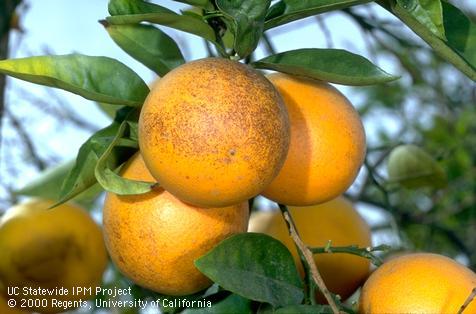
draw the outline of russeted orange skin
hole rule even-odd
[[[248,66],[234,61],[220,58],[207,58],[185,64],[173,70],[156,82],[145,102],[139,120],[139,142],[142,155],[150,172],[165,189],[182,200],[195,205],[205,207],[221,207],[240,203],[260,193],[278,173],[286,157],[290,138],[288,116],[282,99],[270,82],[261,74]]]
[[[471,293],[472,289],[476,287],[476,274],[464,266],[445,256],[428,253],[415,253],[393,258],[383,264],[371,275],[364,285],[361,293],[359,313],[379,313],[398,314],[403,313],[412,314],[457,313]],[[476,301],[472,301],[463,313],[468,314],[476,314]]]
[[[285,163],[278,175],[262,194],[272,200],[282,204],[298,206],[309,206],[330,200],[344,193],[354,181],[364,160],[366,149],[366,142],[364,129],[358,114],[346,97],[330,84],[318,81],[295,77],[279,73],[275,73],[267,76],[282,95],[288,111],[291,128],[291,138],[289,150]]]
[[[197,270],[193,261],[205,254],[221,241],[234,234],[246,231],[248,220],[248,206],[247,202],[223,208],[198,208],[182,202],[161,188],[157,188],[152,191],[141,195],[119,196],[108,192],[103,209],[103,222],[106,246],[114,263],[124,275],[139,285],[166,295],[186,295],[194,293],[206,288],[211,285],[211,281]],[[122,176],[129,179],[148,181],[154,180],[148,171],[140,155],[136,154],[124,168]]]
[[[290,212],[299,233],[305,244],[311,247],[325,247],[330,239],[332,246],[342,246],[357,245],[361,247],[367,247],[371,245],[371,233],[368,225],[353,207],[351,202],[342,197],[319,205],[304,207],[289,207]],[[343,299],[347,299],[363,282],[370,273],[370,263],[368,259],[353,255],[341,253],[328,254],[323,253],[314,255],[315,262],[327,286],[331,291],[340,295]],[[254,212],[251,216],[248,231],[265,233],[283,242],[292,253],[299,270],[303,274],[302,265],[293,241],[290,237],[287,227],[279,211],[271,212]],[[325,300],[319,293],[318,300],[324,304]]]

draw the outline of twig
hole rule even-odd
[[[476,297],[476,287],[474,287],[471,293],[468,297],[463,305],[462,305],[457,314],[462,314],[467,307]]]
[[[0,75],[0,138],[1,140],[2,127],[3,116],[5,104],[5,94],[6,80],[6,76],[4,75]],[[3,60],[7,58],[8,54],[8,49],[9,33],[7,30],[5,33],[1,34],[1,28],[0,31],[0,60]],[[0,139],[0,151],[1,149],[1,141]]]
[[[268,53],[271,54],[275,54],[276,52],[276,50],[273,44],[270,39],[266,33],[264,33],[262,37],[263,38],[263,42]]]
[[[344,246],[334,247],[330,246],[330,240],[328,245],[324,247],[310,248],[310,250],[313,254],[328,253],[345,253],[360,256],[371,260],[374,265],[379,266],[382,264],[382,259],[374,254],[371,253],[378,251],[388,251],[391,247],[387,245],[380,245],[375,247],[371,247],[361,248],[357,246],[351,245],[353,246]]]
[[[0,18],[0,60],[7,59],[9,51],[9,36],[11,24],[10,25],[11,18],[18,4],[17,1],[8,0],[4,0],[0,5],[0,10],[4,12]],[[0,139],[1,139],[2,121],[3,116],[4,112],[5,102],[5,97],[6,75],[0,75]],[[0,149],[1,147],[1,140],[0,141]]]
[[[332,295],[326,286],[316,266],[312,253],[309,249],[303,242],[300,237],[297,231],[293,220],[286,206],[280,204],[279,206],[282,214],[287,224],[290,234],[298,249],[302,254],[305,260],[304,261],[309,268],[313,280],[320,290],[331,308],[334,314],[338,314],[341,313]]]
[[[206,49],[207,53],[207,56],[210,57],[215,57],[215,54],[210,46],[210,44],[207,40],[203,39],[204,45]]]
[[[83,119],[65,104],[61,104],[65,102],[57,96],[55,92],[51,92],[49,88],[44,90],[48,93],[48,98],[49,102],[43,100],[39,97],[35,96],[28,91],[21,88],[17,88],[16,92],[22,96],[24,100],[28,101],[28,104],[34,106],[38,108],[44,113],[49,115],[57,120],[62,124],[66,123],[70,123],[80,128],[93,132],[97,131],[100,127],[88,121]]]
[[[316,18],[317,23],[325,38],[327,47],[329,48],[333,48],[334,46],[332,35],[329,29],[325,23],[323,18],[319,15],[317,15]]]
[[[10,120],[13,126],[17,131],[19,136],[22,140],[25,145],[30,156],[36,167],[40,170],[44,170],[47,166],[45,162],[41,158],[38,154],[28,134],[23,127],[19,120],[5,107],[5,113]]]

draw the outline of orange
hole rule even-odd
[[[109,193],[106,198],[103,211],[103,221],[106,244],[113,262],[124,275],[139,285],[166,295],[186,295],[194,293],[207,288],[212,282],[195,268],[194,261],[206,253],[222,240],[234,234],[246,231],[248,220],[248,202],[222,208],[200,208],[184,203],[162,188],[156,188],[152,191],[141,195],[120,196]],[[148,181],[153,180],[140,155],[136,153],[123,169],[122,176],[129,179]]]
[[[53,209],[47,209],[53,205],[53,201],[36,199],[13,207],[0,220],[0,281],[3,286],[2,291],[8,287],[19,287],[19,295],[13,297],[17,300],[17,306],[21,305],[21,299],[29,300],[35,306],[28,310],[44,313],[53,313],[64,312],[67,308],[82,306],[85,301],[95,294],[74,295],[71,290],[76,287],[93,288],[100,285],[108,260],[101,229],[84,209],[72,204],[64,204]],[[68,294],[64,295],[56,293],[40,297],[31,294],[25,295],[23,287],[37,289],[48,289],[63,288],[68,290]],[[53,304],[52,299],[60,300],[63,304],[57,303]],[[38,303],[42,298],[46,303]]]
[[[262,194],[268,198],[279,203],[297,206],[306,206],[321,203],[332,199],[344,193],[355,179],[364,160],[366,148],[365,132],[358,114],[346,97],[328,83],[302,78],[293,77],[283,74],[272,74],[267,77],[274,85],[282,96],[288,110],[291,128],[291,138],[289,150],[285,163],[278,175]]]
[[[305,244],[311,247],[325,247],[330,240],[332,246],[342,246],[357,245],[361,247],[367,247],[371,245],[371,233],[368,225],[353,207],[351,203],[342,196],[331,201],[318,205],[306,207],[288,207],[291,215],[296,225],[301,238]],[[368,277],[370,264],[369,260],[362,257],[343,253],[323,253],[313,255],[316,265],[330,291],[339,295],[344,299],[348,298],[363,282]],[[251,216],[248,231],[265,233],[283,242],[293,254],[296,263],[302,274],[302,265],[293,241],[289,235],[288,229],[280,213],[273,210],[273,212],[254,212]],[[319,295],[319,300],[323,301],[324,297]]]
[[[416,313],[420,314],[429,313],[457,313],[468,297],[476,286],[476,274],[464,266],[445,256],[428,253],[415,253],[393,258],[389,260],[377,269],[368,279],[361,292],[359,313]],[[467,314],[476,313],[476,303],[474,300],[463,313]]]
[[[185,64],[173,70],[155,83],[143,106],[139,121],[139,141],[141,153],[148,168],[155,179],[168,191],[183,201],[202,207],[221,207],[240,203],[258,194],[274,179],[285,160],[289,142],[289,126],[287,112],[280,96],[272,85],[263,75],[246,65],[230,60],[218,58],[207,58]]]

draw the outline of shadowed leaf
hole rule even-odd
[[[269,29],[300,19],[330,11],[337,10],[365,3],[373,2],[373,0],[280,0],[274,4],[268,11],[265,24],[265,29]]]
[[[181,52],[174,40],[157,28],[151,25],[145,25],[139,24],[137,25],[106,25],[106,29],[113,40],[126,52],[134,58],[145,65],[160,76],[163,76],[176,67],[186,62],[185,61]]]
[[[208,277],[225,289],[249,299],[262,302],[267,302],[277,307],[295,304],[299,304],[303,300],[302,282],[298,273],[292,256],[288,249],[279,241],[267,235],[255,233],[245,233],[232,236],[218,244],[214,249],[194,262],[197,268]]]

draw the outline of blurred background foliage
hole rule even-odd
[[[386,23],[363,16],[351,11],[345,11],[350,15],[373,42],[371,48],[374,55],[384,55],[393,59],[400,70],[403,78],[384,86],[374,86],[355,90],[363,99],[358,106],[361,114],[366,122],[374,121],[383,116],[396,124],[391,128],[386,128],[384,123],[377,128],[377,139],[369,144],[366,165],[364,171],[364,181],[358,193],[351,196],[356,200],[382,208],[389,212],[398,230],[400,250],[411,250],[436,252],[451,256],[469,264],[472,269],[476,269],[476,240],[473,235],[476,225],[476,84],[434,54],[425,44],[409,35],[408,31],[392,21]],[[447,176],[447,185],[439,189],[428,188],[407,189],[403,187],[389,185],[386,164],[390,150],[401,143],[412,143],[422,148],[437,160]],[[392,224],[385,223],[373,228],[379,231],[392,228]],[[476,10],[466,7],[466,13],[474,19]]]

